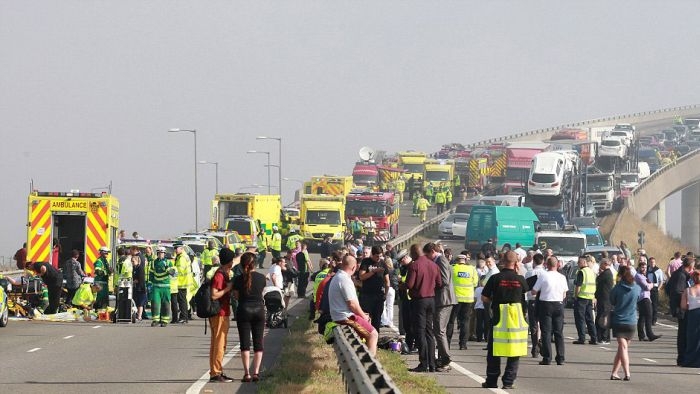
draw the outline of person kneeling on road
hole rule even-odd
[[[328,292],[331,315],[332,320],[337,324],[350,326],[361,338],[365,340],[370,354],[375,355],[377,349],[378,331],[368,322],[369,314],[364,312],[359,304],[355,287],[351,277],[357,269],[357,260],[353,257],[348,255],[343,257],[340,268],[330,283]]]

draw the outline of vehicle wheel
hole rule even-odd
[[[7,326],[8,320],[8,310],[6,307],[4,311],[0,317],[0,327],[3,327]]]

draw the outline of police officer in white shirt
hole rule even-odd
[[[540,354],[541,345],[540,342],[540,328],[538,322],[539,319],[536,306],[536,295],[530,292],[526,294],[529,331],[532,345],[531,354],[534,359]],[[543,255],[539,254],[533,255],[532,269],[528,270],[524,276],[527,281],[529,286],[533,286],[537,279],[544,274],[546,270],[543,265],[544,259]]]
[[[551,343],[552,335],[554,335],[555,345],[557,355],[555,359],[558,365],[564,364],[565,358],[565,354],[563,334],[564,302],[568,288],[566,277],[557,271],[558,259],[554,256],[549,256],[546,261],[547,271],[543,275],[539,276],[537,281],[532,290],[533,295],[539,293],[538,309],[539,321],[542,334],[542,342],[541,353],[543,358],[539,365],[549,365],[551,362]]]

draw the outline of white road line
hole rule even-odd
[[[477,375],[454,362],[451,362],[449,365],[457,371],[470,378],[480,384],[485,382],[485,379],[478,375]],[[488,389],[492,392],[501,394],[505,394],[508,392],[502,389],[494,388]]]
[[[197,381],[193,383],[191,387],[186,391],[186,394],[198,394],[205,386],[209,382],[210,378],[210,372],[208,369]],[[235,343],[233,347],[225,356],[222,361],[222,367],[226,365],[230,360],[238,354],[239,350],[239,343]]]
[[[673,329],[678,330],[678,327],[676,326],[660,323],[657,322],[657,325]]]
[[[70,335],[63,338],[64,339],[69,339],[74,337],[74,335]]]
[[[613,350],[607,347],[601,346],[600,348],[607,351],[610,351]]]
[[[27,351],[29,353],[35,352],[41,349],[42,348],[34,348]]]
[[[566,339],[573,340],[575,339],[572,337],[567,336]]]
[[[102,327],[99,325],[96,326],[91,327],[94,329],[96,329]]]
[[[209,382],[210,376],[210,371],[206,370],[202,376],[196,381],[187,389],[186,394],[199,394],[200,392],[205,386]],[[224,357],[222,361],[222,367],[225,367],[229,361],[239,353],[239,343],[235,343],[232,348]],[[288,308],[289,310],[295,306],[302,301],[308,300],[305,298],[297,298],[289,304]]]
[[[647,358],[643,358],[643,360],[653,363],[658,363],[658,362],[652,359]]]

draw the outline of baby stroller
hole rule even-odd
[[[285,309],[285,307],[282,290],[275,286],[268,286],[263,289],[263,297],[266,308],[266,325],[270,328],[277,328],[282,325],[287,329],[288,323],[288,318]]]

